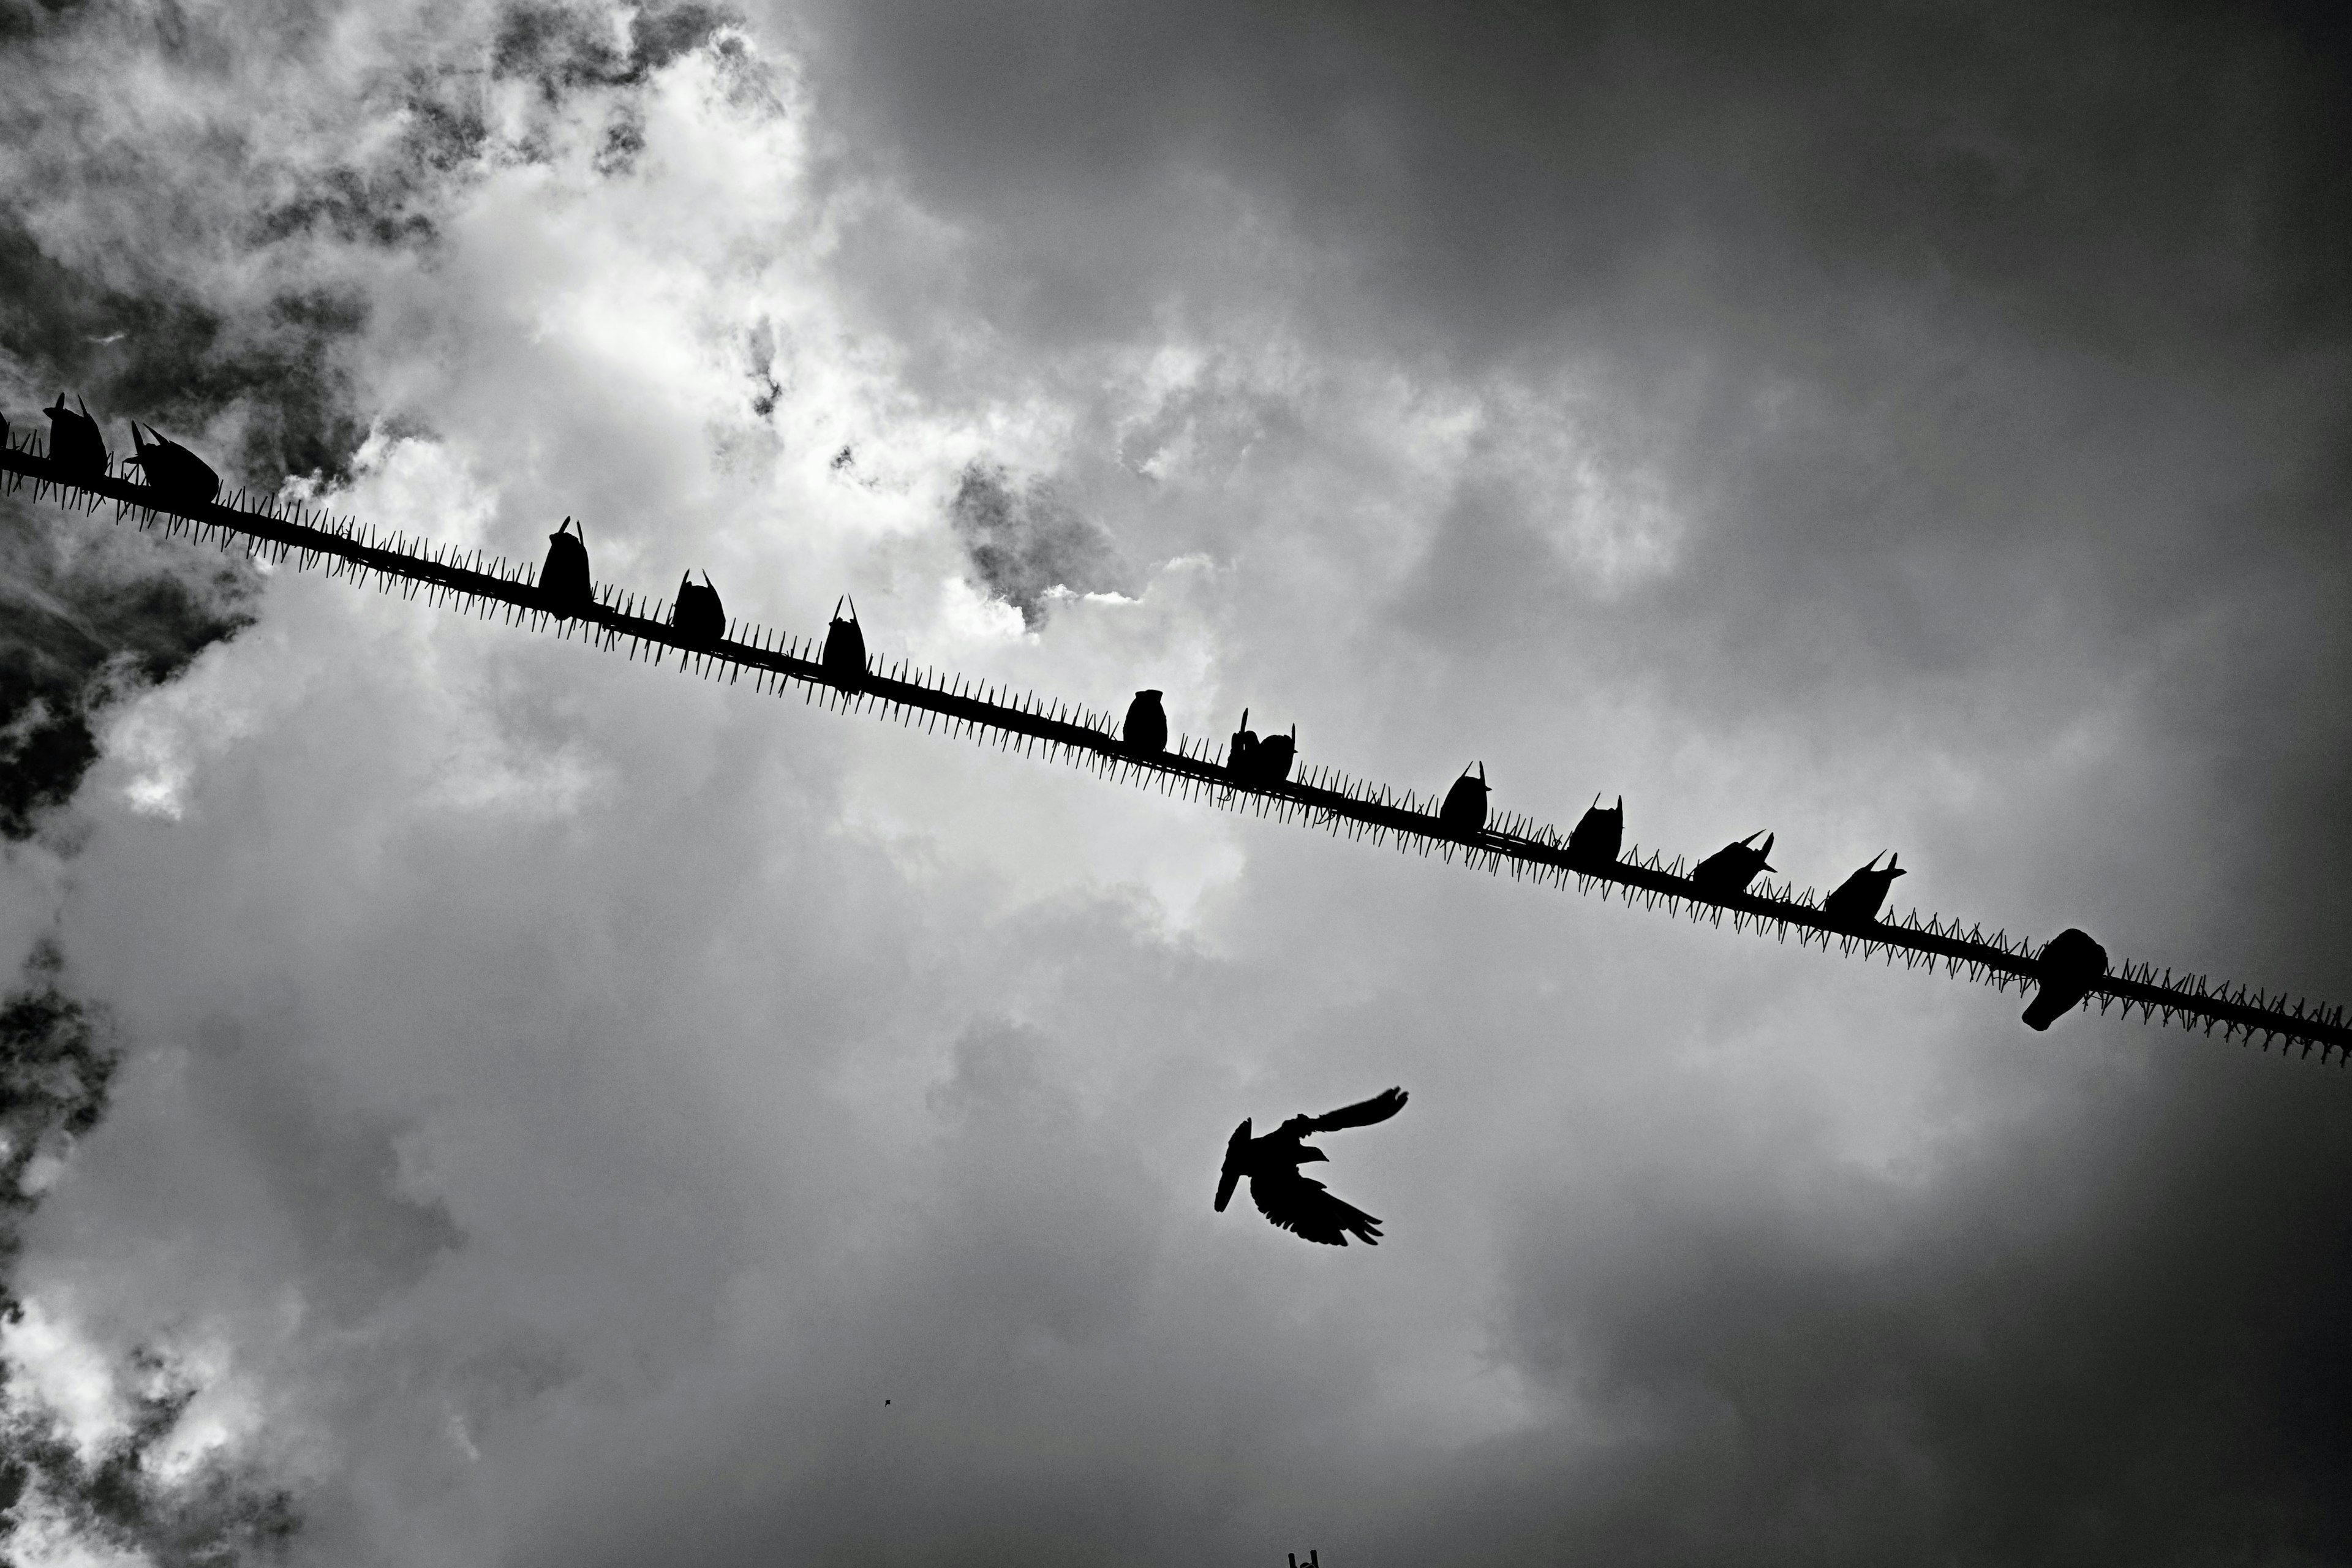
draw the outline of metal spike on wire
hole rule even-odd
[[[131,480],[127,467],[65,472],[29,436],[0,444],[0,486],[91,513],[110,500],[120,520],[308,571],[315,568],[487,618],[583,639],[656,664],[676,649],[680,671],[734,681],[748,673],[757,692],[803,699],[1073,765],[1222,808],[1310,826],[1479,868],[1720,925],[1853,955],[1932,968],[2000,990],[2036,990],[2035,1007],[2055,1012],[2092,1006],[2252,1043],[2352,1060],[2352,1033],[2343,1008],[2270,994],[2129,961],[2108,969],[2103,951],[2077,931],[2043,943],[1912,911],[1899,919],[1838,917],[1789,882],[1733,889],[1693,879],[1682,858],[1634,847],[1604,858],[1578,853],[1558,829],[1517,815],[1473,828],[1440,818],[1441,801],[1310,765],[1294,778],[1274,779],[1228,766],[1223,743],[1181,736],[1166,751],[1138,752],[1114,731],[1110,713],[1005,691],[900,660],[883,671],[866,660],[854,675],[826,665],[824,642],[737,620],[719,638],[684,638],[664,617],[665,605],[604,584],[562,615],[551,610],[531,564],[377,535],[353,520],[278,497],[205,499]],[[2098,954],[2095,970],[2068,970],[2058,951],[2073,936]]]

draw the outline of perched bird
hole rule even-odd
[[[1895,863],[1898,857],[1889,853],[1885,868],[1876,868],[1877,857],[1857,870],[1826,898],[1822,911],[1834,921],[1853,925],[1875,924],[1879,911],[1894,879],[1908,873]]]
[[[1264,783],[1281,783],[1288,776],[1296,752],[1296,724],[1287,734],[1269,734],[1259,742],[1255,750],[1255,766],[1257,777]]]
[[[131,422],[135,453],[129,462],[142,468],[146,485],[179,500],[208,504],[218,496],[221,482],[216,473],[185,447],[163,437],[150,425],[142,437],[139,423]]]
[[[593,604],[593,591],[583,528],[568,516],[550,538],[550,546],[538,580],[541,609],[562,620],[585,613]]]
[[[1299,1173],[1300,1164],[1328,1161],[1328,1155],[1303,1142],[1307,1134],[1374,1124],[1395,1116],[1409,1098],[1401,1088],[1392,1088],[1368,1100],[1317,1117],[1295,1115],[1265,1137],[1252,1138],[1250,1120],[1244,1119],[1229,1140],[1214,1203],[1215,1211],[1223,1212],[1239,1181],[1248,1178],[1253,1201],[1271,1223],[1308,1241],[1345,1247],[1349,1234],[1369,1245],[1378,1245],[1381,1221],[1328,1193],[1322,1184]]]
[[[2093,985],[2107,973],[2107,956],[2104,947],[2082,930],[2070,928],[2050,941],[2036,958],[2039,988],[2021,1017],[2030,1027],[2041,1032],[2084,1000]]]
[[[1764,835],[1765,841],[1760,848],[1754,846],[1755,833],[1744,839],[1727,846],[1700,862],[1690,873],[1690,879],[1706,894],[1719,897],[1743,892],[1760,872],[1775,869],[1768,864],[1775,836]]]
[[[845,595],[837,601],[819,661],[826,677],[841,689],[854,691],[862,689],[867,674],[867,657],[861,628],[856,617],[855,604]],[[848,605],[848,619],[842,616],[843,605]]]
[[[1589,808],[1571,833],[1568,847],[1570,860],[1585,865],[1608,865],[1616,862],[1622,844],[1623,811],[1622,794],[1613,807],[1601,808],[1597,794],[1592,806]]]
[[[1168,723],[1161,703],[1162,692],[1156,689],[1137,691],[1126,714],[1121,732],[1123,744],[1129,752],[1141,756],[1158,755],[1165,750],[1168,734]]]
[[[1474,778],[1468,769],[1450,788],[1438,814],[1441,824],[1456,834],[1467,836],[1483,830],[1486,819],[1488,786],[1481,762],[1475,764],[1477,776]]]
[[[1227,769],[1237,777],[1246,779],[1255,777],[1254,767],[1259,739],[1248,727],[1248,710],[1245,707],[1239,729],[1231,736],[1226,761]]]
[[[85,404],[79,414],[65,407],[65,395],[60,391],[55,405],[43,411],[52,423],[47,456],[52,466],[72,479],[104,477],[110,461],[108,450],[97,422],[88,415]]]
[[[704,584],[693,584],[689,574],[684,576],[672,610],[671,627],[677,638],[688,647],[706,649],[714,647],[723,637],[727,625],[721,601],[706,571]]]

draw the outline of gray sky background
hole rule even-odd
[[[182,1563],[211,1551],[309,1564],[1204,1563],[1843,1563],[2307,1564],[2351,1560],[2352,1077],[2196,1037],[2081,1016],[2033,1036],[2011,995],[1689,925],[1103,784],[1085,774],[710,684],[318,578],[239,568],[19,500],[5,503],[6,751],[29,825],[0,851],[0,963],[79,1005],[119,1062],[95,1125],[41,1132],[1,1340],[20,1562]],[[1151,684],[1192,734],[1297,724],[1306,758],[1426,791],[1483,758],[1501,805],[1559,821],[1622,790],[1634,839],[1696,854],[1765,826],[1801,887],[1900,847],[1903,902],[2042,935],[2079,923],[2111,952],[2346,1001],[2352,219],[2342,26],[2284,9],[1072,4],[242,6],[0,1],[0,408],[21,425],[63,384],[110,421],[151,416],[251,485],[291,484],[381,528],[533,558],[562,515],[583,518],[598,577],[656,594],[707,568],[734,611],[811,633],[850,590],[875,648],[1107,707]],[[1380,1248],[1316,1249],[1208,1201],[1233,1123],[1340,1104],[1398,1082],[1414,1098],[1394,1123],[1330,1141],[1332,1188],[1387,1222]]]

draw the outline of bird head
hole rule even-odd
[[[1302,1144],[1299,1150],[1299,1163],[1328,1163],[1328,1156],[1316,1146]]]
[[[1230,1138],[1214,1201],[1214,1210],[1221,1213],[1225,1209],[1242,1175],[1244,1152],[1251,1140],[1251,1121],[1245,1118]]]

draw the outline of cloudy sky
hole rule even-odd
[[[2352,1073],[2113,1018],[2025,1031],[2015,995],[1772,943],[1251,819],[141,535],[20,498],[0,502],[0,1041],[5,1052],[6,1550],[30,1564],[1192,1564],[1858,1563],[2277,1563],[2352,1562]],[[832,0],[706,5],[0,0],[0,408],[21,430],[61,385],[109,422],[152,418],[244,484],[324,500],[377,527],[531,559],[562,515],[583,519],[598,577],[656,594],[706,568],[735,612],[808,633],[851,591],[876,649],[1106,707],[1158,686],[1181,731],[1297,725],[1304,757],[1426,792],[1483,759],[1500,805],[1565,824],[1603,790],[1643,845],[1700,853],[1762,827],[1801,887],[1900,848],[1902,903],[2333,1000],[2352,1000],[2352,89],[2344,26],[2291,8]],[[1381,1247],[1315,1248],[1209,1201],[1227,1131],[1396,1084],[1413,1099],[1393,1123],[1330,1139],[1332,1187],[1386,1222]]]

